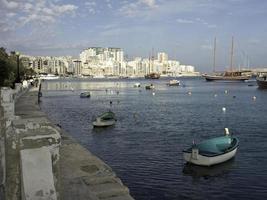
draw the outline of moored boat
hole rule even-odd
[[[180,85],[180,81],[179,81],[175,79],[174,80],[170,80],[169,83],[166,84],[169,86],[179,86]]]
[[[230,70],[226,71],[222,73],[215,72],[216,58],[216,39],[215,37],[214,43],[213,68],[213,74],[203,74],[202,77],[203,77],[207,80],[205,81],[244,81],[250,79],[251,76],[246,73],[248,73],[251,71],[247,70],[242,70],[244,71],[238,70],[234,70],[233,67],[233,63],[234,45],[234,40],[232,36],[231,56],[230,63]]]
[[[141,84],[140,83],[136,83],[135,82],[134,87],[141,87]]]
[[[256,77],[256,80],[259,88],[263,89],[267,89],[267,76],[265,73],[264,75],[260,75]]]
[[[115,114],[113,112],[109,111],[107,112],[106,112],[97,117],[96,118],[93,122],[93,126],[96,127],[105,127],[114,125],[116,122]]]
[[[239,141],[237,138],[230,135],[228,129],[226,128],[225,130],[226,132],[225,136],[219,137],[214,138],[206,140],[198,144],[194,144],[189,148],[183,151],[183,156],[186,161],[193,164],[205,166],[209,166],[217,164],[222,163],[234,157],[237,151],[238,145],[239,145]]]
[[[80,98],[89,98],[91,95],[91,93],[89,92],[83,92],[80,94]]]
[[[148,79],[159,79],[160,78],[160,74],[156,73],[152,73],[145,75],[145,78]]]
[[[240,71],[228,71],[230,72],[225,72],[221,74],[215,74],[211,75],[205,74],[201,76],[203,77],[208,81],[244,81],[250,79],[250,76],[241,74],[244,72]]]
[[[40,77],[41,80],[53,80],[61,78],[60,77],[56,75],[52,74],[41,74]]]
[[[152,84],[145,86],[145,89],[148,90],[155,89],[155,86]]]

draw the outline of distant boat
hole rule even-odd
[[[160,74],[156,73],[152,73],[145,75],[145,78],[148,79],[159,79],[160,78]]]
[[[214,49],[213,70],[213,74],[203,74],[202,77],[203,77],[207,80],[205,81],[244,81],[249,79],[250,77],[249,75],[245,75],[244,73],[249,71],[247,71],[233,70],[233,53],[234,45],[233,36],[232,39],[232,43],[231,54],[230,67],[230,71],[222,72],[224,73],[217,73],[215,72],[216,58],[215,60],[216,54],[216,39],[215,37],[214,44]]]
[[[148,90],[155,89],[155,86],[152,84],[145,86],[145,89]]]
[[[234,157],[237,151],[238,146],[239,144],[239,140],[235,137],[229,135],[229,132],[227,128],[225,129],[226,133],[225,136],[219,137],[214,138],[206,140],[198,144],[194,144],[189,148],[183,151],[183,156],[186,161],[193,164],[205,166],[209,166],[221,163],[226,161]]]
[[[103,75],[94,75],[93,78],[98,79],[102,79],[106,77]]]
[[[89,92],[83,92],[80,94],[80,98],[89,98],[91,95],[91,93]]]
[[[61,78],[60,77],[53,74],[41,74],[40,77],[40,79],[45,80],[53,80]]]
[[[93,126],[96,127],[105,127],[114,125],[116,122],[115,114],[113,112],[109,111],[107,112],[106,112],[102,114],[95,119],[95,121],[93,121]]]
[[[141,84],[140,83],[136,83],[135,82],[134,87],[141,87]]]
[[[263,89],[267,89],[267,74],[263,74],[265,75],[260,75],[256,77],[256,80],[259,88]]]
[[[208,81],[244,81],[250,79],[250,76],[245,75],[244,76],[242,71],[229,71],[219,74],[215,74],[211,75],[205,74],[201,76],[203,77]]]
[[[180,85],[180,81],[175,79],[174,80],[170,80],[169,83],[166,84],[169,86],[179,86]]]

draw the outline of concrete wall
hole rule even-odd
[[[53,188],[60,188],[57,181],[59,172],[58,166],[60,139],[60,134],[46,119],[34,116],[35,112],[32,113],[32,117],[25,118],[21,112],[17,116],[17,111],[15,107],[15,103],[29,90],[28,84],[24,83],[25,84],[16,84],[15,89],[14,90],[5,87],[0,89],[0,157],[1,161],[0,170],[0,182],[1,186],[0,189],[0,199],[12,200],[25,199],[35,199],[26,194],[37,194],[36,200],[39,198],[40,190],[34,192],[34,187],[25,189],[22,185],[31,185],[32,179],[27,178],[32,169],[29,167],[25,167],[25,163],[33,163],[37,166],[41,159],[45,163],[50,163],[51,166],[47,167],[43,164],[42,168],[37,168],[36,174],[40,171],[40,177],[35,176],[31,178],[35,178],[35,185],[38,185],[37,181],[42,182],[46,179],[46,183],[53,184]],[[46,162],[46,157],[40,156],[41,157],[32,156],[29,160],[29,156],[21,156],[26,154],[20,152],[31,152],[31,149],[40,149],[45,147],[49,158]],[[26,106],[33,107],[34,103],[22,100],[23,104],[17,110]],[[54,177],[45,176],[41,178],[42,171],[46,171],[48,170]],[[59,194],[54,189],[53,194],[54,200]],[[22,170],[22,163],[24,163],[24,167]],[[38,98],[36,94],[34,98]],[[4,195],[1,195],[4,191]],[[18,101],[20,104],[21,100]]]
[[[0,199],[3,199],[4,186],[5,178],[5,171],[4,173],[5,165],[5,138],[4,140],[5,130],[4,113],[3,109],[0,101]],[[0,91],[0,97],[1,95],[1,89]],[[0,100],[1,102],[1,98]]]

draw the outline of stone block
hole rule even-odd
[[[20,151],[21,169],[21,182],[22,182],[21,186],[22,200],[56,200],[57,198],[54,182],[52,167],[52,161],[50,152],[48,148],[43,147],[36,149],[25,149]]]

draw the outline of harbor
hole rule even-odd
[[[265,114],[266,90],[259,89],[255,81],[253,86],[248,86],[248,82],[208,82],[203,78],[179,78],[181,86],[171,87],[167,85],[172,78],[161,78],[157,80],[138,79],[128,80],[115,79],[111,80],[77,79],[44,81],[42,85],[43,96],[40,105],[42,109],[54,122],[58,124],[87,149],[105,161],[116,173],[130,190],[130,194],[136,199],[202,199],[206,198],[217,199],[263,199],[266,195],[266,189],[267,172],[264,167],[266,158],[264,141],[266,128],[265,123],[266,119]],[[183,159],[183,151],[194,142],[198,143],[207,139],[223,136],[226,126],[233,136],[239,138],[239,147],[235,157],[224,163],[209,167],[194,166]],[[109,110],[113,111],[116,115],[117,121],[113,126],[105,128],[93,128],[93,119],[100,114]],[[90,98],[79,98],[80,92],[90,91]],[[146,90],[145,86],[151,84],[155,87],[151,90]],[[136,83],[140,83],[140,87],[134,87]]]
[[[267,200],[267,147],[266,143],[267,123],[267,58],[266,54],[267,38],[266,31],[267,1],[175,0],[102,0],[70,1],[54,0],[0,0],[0,191],[0,200],[211,200]]]
[[[1,159],[2,163],[0,173],[0,181],[4,183],[1,187],[0,194],[1,199],[65,199],[63,200],[82,199],[99,200],[103,199],[108,200],[120,199],[133,200],[129,193],[129,189],[124,185],[111,168],[100,159],[83,147],[65,131],[59,125],[48,119],[46,114],[40,110],[38,102],[38,87],[31,87],[27,89],[23,89],[17,85],[17,90],[13,90],[6,88],[1,88],[0,114],[1,130],[0,135],[1,143]],[[6,154],[2,154],[3,150]]]

